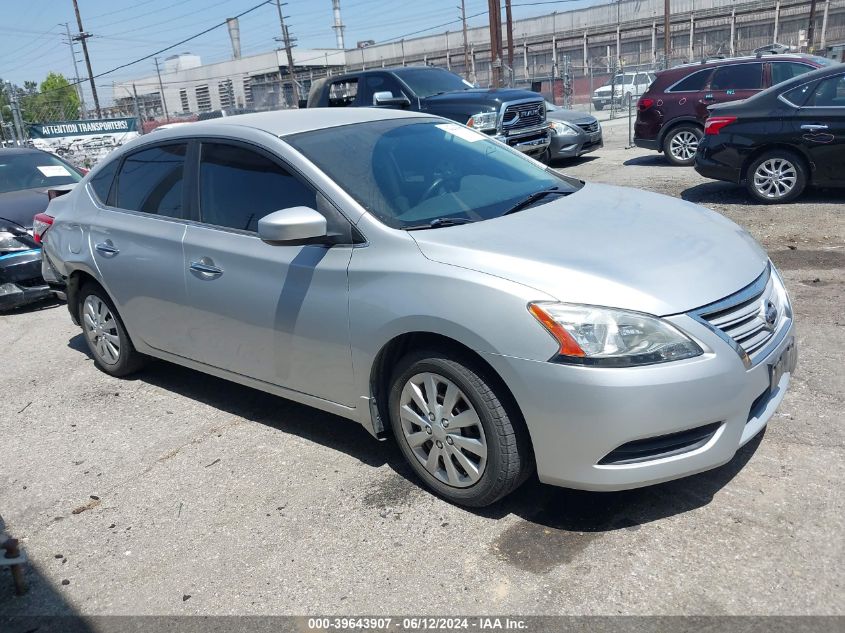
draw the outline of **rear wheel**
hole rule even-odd
[[[664,153],[669,162],[677,166],[690,166],[694,164],[695,156],[699,142],[703,135],[702,129],[697,126],[690,124],[682,124],[672,129],[664,139],[663,144]]]
[[[753,198],[764,203],[779,203],[788,202],[800,196],[806,187],[807,177],[803,161],[795,154],[786,150],[778,149],[765,153],[752,162],[747,169],[745,176],[747,189]]]
[[[82,326],[87,345],[97,367],[106,373],[118,377],[130,374],[138,370],[144,364],[145,358],[135,350],[113,303],[101,287],[90,282],[81,289],[79,297],[79,321]]]
[[[482,367],[468,359],[433,350],[411,353],[400,361],[394,374],[389,399],[390,419],[395,436],[404,456],[417,475],[437,494],[457,504],[476,507],[489,505],[511,492],[523,482],[531,470],[531,453],[526,432],[508,410],[497,392],[499,388]]]

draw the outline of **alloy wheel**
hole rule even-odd
[[[758,194],[762,197],[770,199],[779,199],[788,195],[795,187],[797,180],[797,171],[795,165],[788,160],[781,158],[773,158],[764,161],[758,165],[753,175],[753,185]]]
[[[114,316],[106,303],[98,296],[92,294],[87,296],[83,304],[83,323],[85,334],[92,348],[97,355],[100,361],[108,365],[115,365],[120,357],[120,340],[117,329],[117,324]]]
[[[697,136],[692,132],[684,130],[679,132],[673,136],[670,142],[670,151],[675,158],[685,161],[691,160],[695,156],[698,146],[699,140]]]
[[[466,488],[478,482],[484,474],[487,461],[487,442],[480,418],[469,399],[455,383],[436,373],[427,372],[414,375],[405,384],[400,396],[399,411],[403,438],[416,458],[430,474],[447,485],[459,488]]]

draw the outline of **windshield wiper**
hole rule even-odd
[[[530,205],[548,195],[567,195],[571,193],[570,191],[561,191],[558,186],[553,186],[553,187],[532,193],[517,203],[512,207],[503,213],[502,216],[518,212],[524,209]]]
[[[428,223],[426,224],[403,227],[403,229],[407,231],[431,229],[466,224],[474,222],[476,221],[468,218],[454,218],[444,217],[442,218],[436,218]]]

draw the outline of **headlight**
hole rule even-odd
[[[21,240],[13,233],[5,231],[0,231],[0,252],[11,252],[29,250],[33,247]]]
[[[667,321],[643,313],[591,306],[548,302],[529,303],[529,311],[545,328],[560,345],[558,355],[553,360],[565,363],[619,367],[652,364],[673,361],[702,355],[703,351],[697,344]]]
[[[553,121],[549,124],[554,133],[559,136],[576,136],[578,132],[572,127],[565,123],[557,121]]]
[[[497,126],[497,118],[498,116],[496,112],[485,112],[476,114],[469,118],[466,124],[467,126],[480,131],[495,130]]]

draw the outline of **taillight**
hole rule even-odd
[[[654,106],[655,102],[653,99],[646,97],[641,97],[638,102],[637,107],[638,111],[644,111]]]
[[[45,233],[52,226],[54,219],[53,217],[45,213],[40,213],[35,215],[33,221],[33,237],[36,244],[41,244]]]
[[[723,128],[733,123],[738,119],[734,116],[715,116],[707,119],[705,125],[705,135],[718,135]]]

